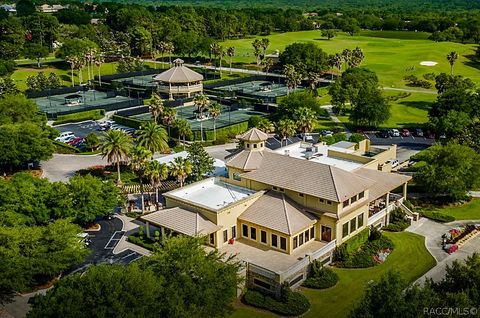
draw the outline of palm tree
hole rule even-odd
[[[121,183],[120,162],[128,160],[129,156],[129,152],[132,146],[132,140],[130,136],[126,133],[122,131],[118,130],[109,130],[105,135],[104,139],[100,146],[101,153],[102,153],[104,159],[106,156],[108,164],[115,162],[117,166],[118,179],[118,184]]]
[[[104,58],[103,58],[102,54],[96,54],[94,57],[94,62],[97,67],[98,72],[99,86],[103,85],[102,84],[101,79],[101,66],[104,62]]]
[[[302,132],[303,136],[303,141],[305,141],[305,134],[311,131],[313,128],[315,124],[316,117],[316,113],[311,109],[307,107],[301,107],[297,109],[296,109],[294,113],[294,117],[297,123],[298,129],[298,130]]]
[[[79,57],[75,57],[74,61],[75,61],[74,67],[77,71],[78,76],[79,78],[79,82],[81,86],[83,82],[83,76],[82,72],[84,65],[85,60],[84,59]]]
[[[341,54],[342,57],[344,62],[348,64],[346,65],[350,65],[350,61],[352,57],[352,51],[349,49],[344,49]]]
[[[140,185],[141,199],[142,209],[142,213],[144,213],[144,196],[143,179],[145,176],[145,170],[148,160],[154,155],[147,148],[140,146],[142,145],[137,145],[131,150],[130,155],[130,165],[131,169],[135,172],[139,180]]]
[[[71,68],[71,75],[72,87],[75,86],[74,75],[74,71],[76,63],[76,57],[74,56],[67,56],[66,59],[67,63],[69,63]]]
[[[168,144],[168,139],[167,134],[164,128],[157,124],[151,121],[149,121],[142,126],[137,132],[138,134],[137,141],[138,145],[144,147],[151,152],[152,156],[156,152],[164,152],[169,149]]]
[[[172,60],[172,56],[171,56],[174,52],[175,48],[174,44],[171,42],[166,42],[165,47],[165,53],[169,54],[169,62],[170,66],[172,63],[171,58]]]
[[[259,64],[260,66],[260,58],[262,46],[262,42],[260,40],[256,39],[252,42],[253,49],[254,47],[254,55],[256,58],[257,67]]]
[[[170,174],[174,177],[176,177],[177,181],[180,182],[180,187],[183,187],[184,182],[188,176],[192,171],[193,167],[191,162],[187,159],[180,157],[175,157],[171,164]]]
[[[176,128],[179,136],[181,136],[183,140],[183,148],[185,151],[185,148],[186,136],[192,134],[192,131],[190,125],[188,121],[183,119],[181,119],[175,121],[174,125]]]
[[[198,94],[194,97],[193,101],[196,107],[197,107],[198,117],[200,121],[201,135],[201,141],[203,141],[203,114],[204,110],[208,107],[209,101],[208,97],[204,94]]]
[[[294,66],[290,64],[286,64],[284,68],[284,75],[286,76],[287,86],[287,95],[290,91],[290,89],[296,90],[297,85],[301,84],[301,78],[302,80],[301,74],[296,71]]]
[[[158,45],[158,49],[160,53],[161,57],[162,65],[162,69],[163,67],[163,58],[166,51],[167,43],[163,41],[160,41]]]
[[[449,53],[448,52],[447,57],[446,57],[451,67],[451,75],[453,75],[453,68],[455,63],[458,58],[458,53],[454,51],[453,51]]]
[[[337,53],[331,57],[330,61],[331,65],[336,67],[338,69],[338,73],[340,73],[342,66],[342,65],[344,61],[342,55],[339,53]]]
[[[320,81],[321,77],[319,73],[315,72],[308,72],[307,76],[310,86],[310,87],[312,91],[315,90],[315,89],[317,85]]]
[[[271,121],[265,118],[262,118],[262,120],[260,120],[256,127],[257,128],[262,131],[266,133],[270,133],[276,130],[275,129],[275,128]]]
[[[273,60],[271,58],[267,58],[262,61],[262,65],[264,70],[264,72],[268,74],[268,72],[271,68],[273,65]]]
[[[363,61],[365,57],[365,56],[362,50],[358,47],[356,47],[352,52],[351,57],[349,61],[349,66],[352,67],[356,67],[360,66]]]
[[[283,144],[283,140],[287,140],[287,138],[295,134],[296,129],[296,125],[294,121],[290,119],[283,119],[278,121],[277,126],[277,132],[282,139]]]
[[[171,126],[175,120],[177,115],[177,113],[175,109],[171,107],[166,107],[163,112],[162,117],[163,124],[167,126],[168,128],[168,136],[170,139],[170,131]]]
[[[216,60],[216,58],[220,58],[220,78],[221,76],[221,59],[223,56],[223,47],[217,43],[214,43],[210,44],[210,49]],[[216,69],[216,65],[215,63],[215,67]]]
[[[209,109],[208,109],[210,117],[213,119],[214,136],[214,140],[216,140],[216,121],[219,116],[220,116],[221,112],[222,109],[220,104],[218,102],[214,102],[209,105]]]
[[[235,47],[231,46],[233,47],[228,47],[226,51],[226,54],[229,58],[229,62],[230,74],[232,74],[232,64],[233,58],[235,55]]]
[[[152,160],[146,165],[145,170],[145,175],[149,180],[151,185],[154,187],[156,195],[156,202],[158,203],[159,199],[159,195],[158,190],[161,185],[161,182],[167,179],[169,174],[168,167],[166,164],[161,163],[156,160]]]
[[[260,46],[263,52],[262,53],[261,58],[263,61],[264,56],[266,55],[266,51],[270,43],[270,40],[267,38],[262,38],[260,42]]]
[[[158,123],[158,117],[162,114],[164,110],[164,106],[163,101],[160,95],[159,94],[154,92],[153,94],[152,92],[152,97],[150,103],[149,110],[153,118],[155,123]]]

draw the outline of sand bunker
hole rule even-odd
[[[435,66],[439,63],[432,61],[423,61],[419,63],[421,64],[419,65],[426,66]]]

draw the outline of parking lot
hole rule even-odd
[[[92,120],[88,120],[90,121],[86,121],[78,123],[72,123],[56,126],[54,127],[57,129],[61,132],[65,132],[69,131],[74,132],[75,136],[84,138],[85,137],[90,133],[92,132],[100,136],[103,135],[103,132],[99,130],[100,126],[94,121]]]
[[[415,148],[423,149],[427,148],[435,143],[435,139],[432,139],[424,137],[418,137],[414,136],[402,137],[404,136],[394,137],[390,136],[386,138],[381,138],[378,134],[374,133],[365,133],[365,136],[370,140],[372,145],[386,145],[397,144],[398,146],[402,146],[417,149]]]

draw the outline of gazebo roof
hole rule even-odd
[[[260,141],[264,141],[268,139],[269,138],[268,134],[267,134],[260,130],[254,127],[255,128],[252,128],[246,132],[237,136],[238,139],[245,141],[253,142]]]
[[[183,65],[184,61],[180,59],[176,59],[174,62],[174,66],[168,70],[154,77],[154,80],[167,83],[187,83],[201,81],[203,80],[203,76],[196,72]]]

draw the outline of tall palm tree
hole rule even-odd
[[[330,61],[331,65],[336,67],[338,71],[339,74],[340,72],[342,67],[343,61],[344,63],[342,55],[339,53],[337,53],[331,57]]]
[[[161,41],[158,44],[158,50],[161,56],[162,66],[163,69],[163,58],[166,51],[167,46],[167,42]]]
[[[252,45],[254,49],[254,55],[256,58],[256,62],[258,67],[260,64],[260,58],[262,50],[262,43],[259,39],[255,39],[252,43]]]
[[[348,65],[350,65],[350,61],[352,57],[352,51],[349,49],[344,49],[341,54],[342,57],[344,62]]]
[[[168,166],[165,164],[161,163],[156,160],[152,160],[146,165],[145,170],[145,175],[149,180],[151,185],[154,187],[156,195],[156,202],[158,203],[159,199],[159,195],[158,190],[161,185],[162,181],[166,180],[168,177],[169,173]]]
[[[171,125],[172,125],[175,120],[177,115],[177,111],[174,108],[170,107],[166,107],[163,112],[162,117],[162,123],[168,127],[168,137],[170,138]]]
[[[107,162],[110,164],[114,162],[117,166],[117,171],[118,177],[117,181],[119,185],[121,182],[120,163],[123,161],[127,161],[129,157],[129,152],[132,146],[132,140],[130,136],[126,133],[122,131],[118,130],[109,130],[105,135],[104,139],[100,146],[100,148],[103,158],[107,157]]]
[[[209,103],[209,101],[208,97],[204,94],[198,94],[194,97],[193,101],[196,107],[197,107],[198,117],[200,121],[201,137],[201,141],[203,141],[203,113],[207,107]]]
[[[267,38],[262,38],[260,42],[260,46],[262,50],[261,60],[262,58],[262,61],[266,54],[266,51],[270,43],[270,40]]]
[[[192,131],[190,125],[188,121],[183,119],[177,119],[174,124],[174,125],[176,128],[179,136],[182,137],[183,143],[183,148],[185,151],[185,148],[186,136],[192,134]]]
[[[184,182],[188,176],[188,175],[192,173],[193,167],[191,162],[187,159],[180,157],[175,157],[171,164],[170,173],[170,174],[177,179],[178,182],[180,182],[180,186],[183,187]]]
[[[362,50],[358,47],[356,47],[352,52],[351,57],[349,61],[349,66],[352,67],[357,67],[361,65],[361,64],[365,58],[365,56]]]
[[[130,165],[131,169],[135,172],[139,180],[140,186],[141,198],[142,210],[143,214],[145,209],[144,200],[144,194],[143,179],[145,176],[145,169],[147,164],[152,156],[152,152],[146,148],[141,146],[142,145],[137,145],[131,150],[130,155]]]
[[[319,73],[315,72],[308,72],[307,76],[310,86],[310,87],[313,92],[317,86],[317,85],[320,81],[321,77]]]
[[[101,66],[104,62],[104,56],[103,58],[102,54],[99,53],[94,56],[94,62],[97,67],[99,83],[99,87],[100,86],[102,85],[101,78]]]
[[[216,43],[212,43],[211,45],[210,43],[210,50],[214,56],[216,58],[214,59],[220,58],[220,69],[221,67],[221,59],[223,56],[223,48],[220,44]],[[221,74],[221,68],[220,70],[220,76]],[[216,62],[215,64],[215,69],[216,67]]]
[[[272,122],[269,120],[265,118],[262,118],[261,122],[260,120],[256,127],[257,128],[262,131],[266,133],[270,133],[276,130]]]
[[[449,53],[448,52],[447,57],[446,57],[451,67],[451,75],[453,75],[453,68],[455,63],[458,58],[458,53],[455,51],[453,51]]]
[[[305,134],[311,131],[313,128],[315,124],[316,117],[316,113],[311,109],[307,107],[301,107],[297,109],[296,109],[294,113],[294,117],[297,123],[298,129],[298,130],[302,132],[303,136],[303,141],[305,141]]]
[[[226,51],[226,55],[229,57],[229,64],[230,72],[228,73],[232,74],[232,64],[233,58],[235,55],[235,47],[231,46],[232,47],[228,47]]]
[[[137,131],[138,135],[137,140],[138,145],[144,147],[151,152],[152,156],[156,152],[164,152],[169,149],[168,144],[168,139],[167,134],[164,128],[151,121],[146,123]]]
[[[174,52],[175,51],[175,47],[173,43],[171,42],[166,42],[165,49],[165,53],[169,54],[169,63],[171,66],[172,62],[172,56],[171,56]]]
[[[66,59],[67,63],[69,63],[71,68],[71,75],[72,87],[75,86],[74,75],[74,71],[76,63],[76,57],[74,56],[67,56]]]
[[[279,120],[276,127],[278,135],[282,138],[282,142],[291,136],[295,134],[296,129],[296,125],[294,121],[290,119],[281,119],[283,120]]]
[[[287,95],[293,87],[294,92],[295,91],[297,86],[301,84],[301,80],[302,78],[300,73],[296,71],[295,67],[290,64],[288,64],[284,66],[284,75],[286,76],[287,86]]]
[[[214,136],[214,140],[216,140],[216,121],[220,115],[222,110],[221,106],[218,102],[214,102],[209,105],[209,109],[208,109],[210,117],[213,119]]]
[[[164,106],[163,101],[160,95],[159,94],[154,92],[152,95],[151,102],[150,100],[149,110],[153,118],[155,123],[158,123],[158,117],[162,114],[164,110]]]

